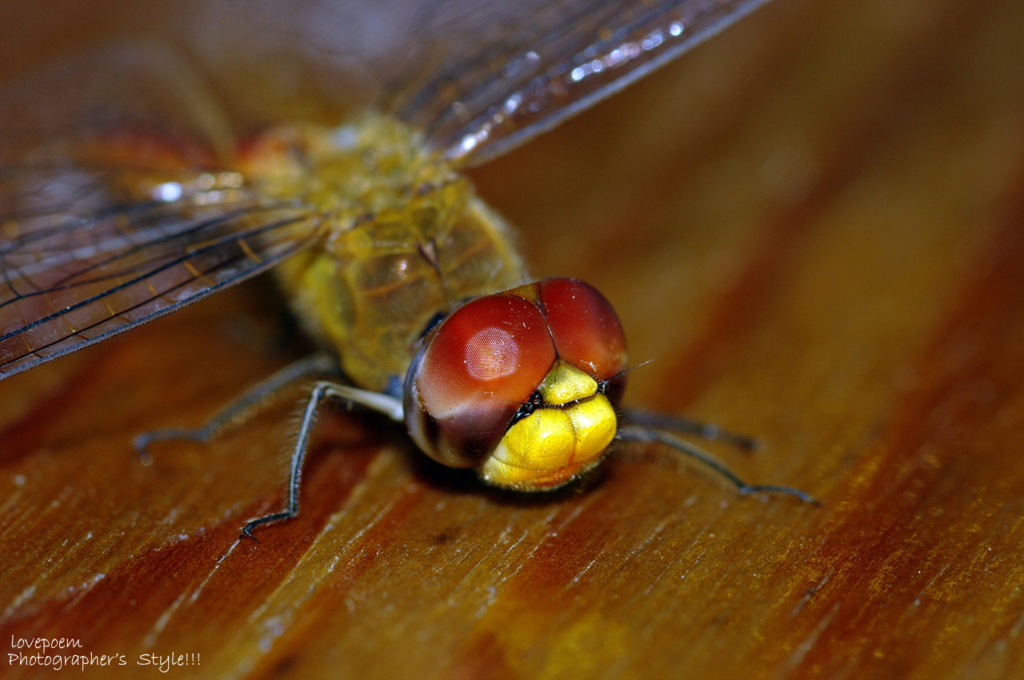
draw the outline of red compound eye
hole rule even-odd
[[[539,288],[539,297],[548,326],[560,358],[588,373],[599,381],[609,380],[623,371],[627,365],[625,336],[616,314],[610,304],[596,289],[578,280],[565,278],[550,278],[536,284]]]
[[[543,315],[532,302],[512,295],[498,294],[477,299],[460,307],[434,330],[415,359],[406,380],[405,399],[406,420],[410,433],[422,450],[446,465],[464,467],[475,465],[497,445],[515,414],[530,397],[555,362],[556,352]]]
[[[404,392],[405,425],[419,447],[436,460],[452,467],[476,467],[498,446],[520,408],[527,403],[559,359],[578,368],[601,383],[612,380],[601,388],[612,405],[616,404],[625,386],[624,377],[613,380],[626,368],[626,341],[620,324],[608,301],[591,286],[573,279],[553,278],[475,300],[457,309],[429,334],[407,373]]]

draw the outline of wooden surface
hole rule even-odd
[[[131,436],[155,427],[198,424],[221,404],[295,355],[279,349],[281,306],[260,282],[222,295],[134,332],[0,384],[0,647],[20,638],[74,638],[84,653],[123,655],[127,666],[88,670],[83,677],[154,676],[139,654],[194,654],[199,663],[172,668],[166,677],[541,678],[1024,678],[1024,40],[1024,4],[1012,1],[819,2],[779,0],[733,30],[546,137],[473,174],[483,195],[521,229],[521,244],[535,275],[577,275],[599,286],[620,310],[635,362],[654,360],[633,373],[627,403],[705,419],[758,436],[765,448],[751,456],[713,447],[745,480],[794,485],[821,498],[820,509],[781,498],[743,497],[710,473],[653,448],[621,450],[587,486],[532,499],[484,489],[470,476],[427,464],[403,436],[380,421],[337,413],[325,416],[304,483],[301,518],[259,533],[261,543],[235,540],[243,520],[279,507],[286,476],[284,446],[299,395],[208,446],[162,444],[152,467],[141,466],[131,452]],[[11,666],[5,655],[0,676],[48,676],[41,669]]]

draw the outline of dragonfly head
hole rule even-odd
[[[562,486],[596,465],[616,434],[616,409],[625,386],[626,344],[621,325],[607,300],[591,286],[569,278],[552,278],[472,300],[458,308],[426,336],[407,374],[404,392],[406,426],[421,450],[448,467],[475,467],[483,479],[491,485],[527,491],[541,491]]]

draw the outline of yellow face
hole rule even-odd
[[[489,484],[520,490],[535,491],[555,488],[571,481],[597,464],[614,437],[617,425],[615,412],[607,397],[599,391],[598,382],[585,372],[559,359],[538,389],[544,404],[511,426],[491,455],[480,468],[480,474]]]
[[[626,342],[617,318],[607,301],[594,288],[573,279],[552,278],[474,300],[457,309],[427,336],[407,376],[404,397],[405,420],[411,436],[424,452],[445,465],[476,469],[484,481],[492,485],[524,491],[543,491],[562,486],[598,464],[615,436],[618,425],[615,408],[625,386]]]

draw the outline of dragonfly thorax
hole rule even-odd
[[[475,195],[471,185],[405,127],[392,119],[373,117],[333,130],[309,126],[277,128],[256,139],[247,151],[247,175],[264,196],[299,197],[319,215],[322,236],[314,246],[274,270],[308,331],[318,340],[339,354],[344,371],[360,386],[382,392],[400,383],[412,358],[414,347],[430,320],[467,299],[515,285],[523,278],[522,263],[509,244],[506,224]]]

